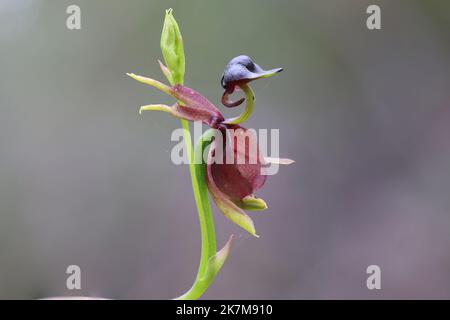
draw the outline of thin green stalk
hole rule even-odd
[[[203,151],[210,142],[214,132],[213,130],[208,130],[199,141],[194,153],[189,124],[187,120],[181,120],[183,131],[185,146],[189,162],[189,167],[193,191],[199,218],[201,234],[201,257],[196,279],[190,290],[177,299],[199,299],[213,281],[215,277],[222,267],[229,254],[232,240],[231,236],[225,247],[216,253],[216,241],[214,223],[208,196],[208,191],[205,177],[206,175],[206,165],[203,160]],[[168,9],[166,13],[161,39],[161,48],[167,67],[163,64],[159,62],[162,71],[172,86],[177,85],[183,85],[184,81],[185,67],[185,58],[182,37],[177,23],[173,16],[173,9]],[[127,75],[140,82],[154,87],[178,99],[172,88],[156,80],[132,74]],[[153,110],[162,111],[171,113],[172,109],[168,106],[159,104],[141,107],[140,112],[144,111]],[[182,100],[177,103],[183,104]]]
[[[198,211],[198,215],[200,224],[202,244],[201,249],[201,257],[198,271],[196,279],[190,290],[178,298],[180,300],[191,300],[198,299],[206,290],[215,278],[216,272],[211,272],[208,268],[208,263],[216,254],[216,242],[214,222],[208,197],[208,192],[206,182],[206,165],[203,159],[203,151],[210,142],[215,130],[210,129],[204,133],[196,145],[195,154],[193,154],[192,143],[189,130],[189,126],[186,121],[182,120],[182,124],[184,129],[185,135],[186,146],[188,150],[188,157],[190,161],[190,169],[193,188]]]
[[[208,274],[208,263],[212,257],[216,256],[216,240],[214,222],[208,195],[208,191],[205,178],[206,169],[206,165],[203,160],[203,151],[208,141],[210,141],[214,131],[209,129],[199,140],[195,150],[195,155],[192,141],[189,124],[188,120],[180,119],[183,131],[185,145],[189,162],[189,168],[192,186],[199,219],[201,235],[201,257],[197,274],[196,279],[190,290],[176,299],[181,300],[195,300],[201,297],[215,278],[215,273],[212,269]],[[175,83],[169,80],[173,86]],[[180,79],[181,85],[184,79]],[[138,79],[142,80],[142,76]],[[156,82],[158,86],[160,82]],[[147,79],[144,80],[148,83]]]
[[[251,115],[253,111],[255,103],[255,96],[253,91],[250,86],[244,83],[245,84],[240,84],[239,86],[243,91],[245,93],[246,99],[246,106],[243,112],[240,116],[233,118],[229,119],[223,123],[230,124],[238,124],[243,122],[247,120]]]
[[[199,140],[194,153],[189,127],[189,123],[185,120],[181,120],[184,131],[184,138],[188,154],[189,166],[194,194],[194,197],[196,202],[200,224],[202,241],[201,258],[198,275],[203,275],[206,267],[207,260],[212,256],[216,254],[216,243],[214,223],[208,196],[208,192],[205,177],[206,168],[202,157],[204,146],[204,142],[210,141],[212,130],[208,130]]]
[[[194,196],[198,213],[201,233],[201,257],[197,274],[196,279],[190,290],[176,299],[181,300],[195,300],[201,297],[215,278],[216,273],[214,269],[208,270],[208,263],[216,254],[216,240],[214,222],[210,205],[205,177],[206,169],[206,165],[203,160],[203,151],[208,141],[210,141],[214,131],[209,129],[200,139],[196,147],[194,155],[194,150],[188,120],[180,119],[183,131],[185,145],[189,162],[189,168]],[[139,81],[156,86],[161,89],[166,89],[157,81],[153,81],[149,82],[148,78],[135,76]],[[170,77],[171,86],[175,84]],[[183,83],[183,77],[178,83]]]
[[[204,149],[211,143],[211,139],[215,131],[210,129],[204,133],[197,143],[194,158],[194,171],[200,193],[200,197],[202,202],[203,208],[202,216],[199,215],[202,237],[202,255],[198,273],[202,277],[206,271],[206,266],[209,259],[217,253],[214,221],[208,196],[208,190],[206,182],[206,164],[203,160]]]

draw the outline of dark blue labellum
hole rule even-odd
[[[231,94],[234,90],[234,87],[240,83],[245,83],[260,78],[269,77],[283,70],[280,68],[264,71],[260,66],[253,62],[251,58],[245,55],[241,55],[232,59],[227,65],[222,76],[221,83],[222,87],[227,90],[227,92]]]

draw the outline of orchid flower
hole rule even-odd
[[[173,105],[155,104],[142,106],[139,112],[148,111],[159,111],[166,112],[181,120],[185,135],[185,142],[187,147],[193,188],[199,216],[202,239],[202,251],[199,269],[196,280],[190,290],[178,298],[181,299],[198,299],[210,285],[221,268],[230,251],[231,238],[222,250],[216,252],[216,243],[213,219],[208,198],[208,192],[222,213],[229,219],[253,235],[257,237],[253,221],[243,210],[254,211],[268,209],[265,201],[256,197],[254,193],[264,185],[266,178],[261,169],[270,162],[281,164],[291,164],[293,160],[265,158],[261,153],[257,144],[256,137],[251,131],[239,125],[249,118],[254,107],[254,94],[248,83],[256,79],[269,77],[280,72],[281,68],[265,71],[247,56],[238,56],[228,63],[223,74],[221,83],[225,91],[222,97],[222,103],[228,107],[235,107],[247,101],[245,110],[238,118],[226,119],[215,105],[198,92],[184,85],[185,61],[182,37],[177,23],[174,18],[171,9],[167,10],[161,40],[161,47],[166,65],[159,61],[160,68],[170,83],[168,85],[153,79],[129,73],[127,75],[140,82],[152,86],[176,99]],[[191,140],[188,121],[199,121],[211,128],[202,135],[194,151]],[[243,90],[246,97],[234,102],[229,100],[229,96],[234,92],[237,87]],[[203,160],[204,151],[208,151],[206,164]],[[227,161],[231,158],[232,162]]]
[[[257,237],[253,221],[243,210],[266,210],[267,206],[265,201],[254,196],[254,192],[261,188],[266,180],[266,176],[261,174],[261,169],[266,163],[257,146],[256,136],[248,134],[248,130],[225,119],[216,106],[199,93],[192,89],[182,85],[168,86],[156,80],[132,74],[127,75],[140,82],[150,85],[175,98],[178,102],[171,106],[159,104],[140,107],[140,112],[147,111],[161,111],[169,113],[175,117],[190,121],[200,121],[214,129],[218,129],[221,134],[222,141],[231,143],[222,143],[223,150],[219,150],[223,157],[219,163],[213,163],[212,159],[217,157],[217,146],[214,139],[211,145],[208,155],[206,180],[209,192],[218,207],[225,216],[251,234]],[[260,78],[267,77],[280,72],[282,68],[264,71],[247,56],[240,56],[231,60],[226,68],[221,82],[228,93],[234,91],[234,86],[243,86],[244,82],[248,82]],[[245,159],[244,163],[227,163],[225,158],[229,158],[232,153],[231,159]],[[163,63],[159,62],[161,68],[164,74],[168,74],[170,79],[170,73]],[[250,150],[249,145],[256,145],[255,150]],[[293,163],[289,161],[279,161],[283,164]],[[230,135],[235,139],[230,141]],[[252,159],[257,161],[248,161]]]

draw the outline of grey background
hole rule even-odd
[[[180,123],[166,114],[150,113],[138,116],[139,105],[171,101],[167,97],[124,76],[127,71],[163,79],[155,59],[161,58],[159,40],[165,8],[173,7],[184,37],[187,60],[186,83],[219,105],[221,73],[228,60],[239,54],[247,54],[264,67],[285,67],[285,71],[275,78],[255,83],[257,98],[256,112],[246,126],[257,128],[280,128],[282,155],[297,161],[270,179],[258,194],[268,202],[270,210],[252,214],[261,239],[253,239],[215,211],[219,247],[232,232],[237,235],[230,257],[205,299],[450,298],[450,142],[450,2],[442,0],[343,1],[229,1],[0,0],[0,298],[34,298],[65,295],[97,295],[111,298],[134,299],[173,298],[189,288],[195,276],[200,252],[199,230],[187,166],[174,166],[170,160],[170,134]],[[382,266],[382,291],[367,291],[365,270],[370,263]],[[367,5],[378,4],[382,7],[382,31],[369,31],[365,26]],[[82,6],[82,31],[66,30],[66,7],[72,3]],[[66,290],[66,266],[76,264],[82,268],[82,291]],[[239,111],[222,109],[228,117]]]

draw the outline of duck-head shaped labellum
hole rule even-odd
[[[228,95],[234,93],[235,87],[257,79],[269,77],[282,71],[284,69],[280,68],[272,69],[267,71],[262,69],[260,66],[253,62],[251,58],[245,55],[241,55],[232,59],[227,65],[222,76],[221,83],[222,86],[225,90],[222,100],[223,104],[228,107],[234,107],[240,105],[245,99],[243,98],[235,102],[228,101]]]
[[[214,141],[211,145],[208,155],[207,168],[207,184],[211,195],[216,204],[226,217],[246,230],[251,234],[256,236],[254,225],[252,219],[242,210],[265,210],[267,206],[264,200],[256,198],[253,193],[262,187],[266,180],[266,176],[261,174],[261,168],[265,163],[264,159],[261,155],[257,143],[256,136],[247,129],[237,126],[228,126],[227,130],[221,129],[224,145],[222,146]],[[229,164],[230,153],[233,154],[231,158],[233,162]]]

